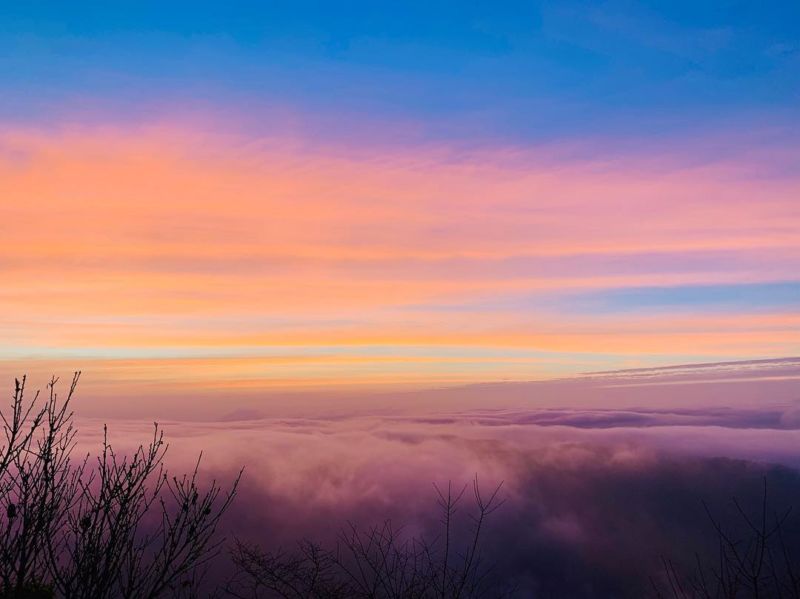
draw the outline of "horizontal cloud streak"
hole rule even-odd
[[[671,158],[654,167],[647,153],[606,163],[548,156],[546,148],[523,150],[498,147],[458,153],[443,147],[383,148],[368,156],[364,149],[284,136],[255,139],[202,128],[153,126],[40,130],[5,129],[0,137],[0,193],[2,208],[0,264],[6,281],[0,292],[0,358],[86,361],[108,348],[107,356],[138,360],[144,349],[170,354],[172,375],[187,380],[200,373],[188,361],[200,347],[221,349],[205,353],[218,381],[273,379],[281,384],[347,382],[445,383],[546,377],[573,371],[622,366],[641,358],[646,364],[792,355],[799,351],[796,291],[799,180],[789,172],[764,172],[760,158],[742,155],[699,164]],[[264,355],[261,366],[244,357],[260,346],[304,349],[305,357],[279,362]],[[455,361],[445,349],[422,358],[411,347],[460,347],[476,359]],[[372,347],[395,347],[392,356],[378,357]],[[351,348],[346,355],[330,356],[325,347]],[[533,353],[511,358],[522,347]]]

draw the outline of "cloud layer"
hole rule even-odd
[[[69,364],[92,371],[116,392],[123,384],[158,383],[166,394],[174,383],[189,389],[223,387],[227,389],[337,385],[417,385],[550,377],[580,370],[798,354],[797,260],[798,180],[791,172],[775,172],[758,153],[700,161],[668,148],[601,161],[548,154],[548,148],[487,147],[470,151],[432,145],[403,149],[324,143],[283,133],[257,138],[223,133],[207,125],[65,127],[49,130],[3,128],[0,132],[0,185],[3,287],[0,291],[0,356],[7,364],[36,359],[59,371]]]
[[[778,510],[793,504],[800,495],[800,427],[769,410],[586,411],[577,409],[528,412],[479,411],[429,417],[366,417],[262,419],[207,423],[163,423],[171,444],[169,462],[177,470],[192,464],[200,448],[204,449],[204,474],[230,480],[238,464],[246,467],[242,492],[225,525],[225,533],[272,548],[292,549],[299,538],[310,537],[331,544],[347,520],[364,527],[390,519],[411,534],[437,535],[438,523],[433,484],[469,482],[476,474],[485,490],[503,481],[504,507],[492,517],[485,540],[485,559],[495,563],[498,579],[517,582],[521,596],[640,597],[649,586],[648,576],[660,576],[660,556],[668,556],[690,567],[695,552],[712,556],[716,541],[703,507],[704,501],[721,520],[737,525],[731,499],[736,496],[749,511],[758,509],[764,476],[768,483],[771,505]],[[119,421],[111,423],[111,436],[122,449],[147,435],[145,425]],[[101,429],[99,421],[80,422],[82,447],[97,443]],[[459,513],[458,535],[467,533],[468,500]]]

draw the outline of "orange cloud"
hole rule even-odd
[[[189,129],[142,128],[0,132],[0,266],[4,275],[0,295],[0,358],[22,370],[25,355],[57,364],[65,355],[79,357],[108,378],[261,385],[271,380],[296,385],[338,382],[443,382],[548,376],[569,368],[536,356],[489,356],[499,348],[559,354],[612,356],[643,354],[676,358],[776,356],[800,351],[797,316],[790,309],[770,314],[629,315],[569,314],[558,303],[503,306],[503,298],[524,293],[538,299],[563,291],[658,285],[767,282],[793,279],[800,255],[799,177],[759,176],[751,164],[731,163],[653,169],[651,160],[601,164],[547,159],[546,152],[488,149],[460,156],[437,147],[392,152],[314,145],[311,140],[272,139],[256,142]],[[473,350],[475,358],[455,358],[433,351],[422,359],[408,347],[453,347]],[[307,348],[308,356],[245,356],[261,347]],[[334,357],[316,348],[396,347],[387,357],[351,348]],[[170,358],[143,358],[143,352],[173,351]],[[208,348],[209,358],[189,359],[196,347]]]

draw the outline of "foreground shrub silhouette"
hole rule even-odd
[[[129,455],[118,455],[108,441],[106,430],[99,456],[74,458],[76,432],[70,405],[80,377],[80,372],[74,374],[65,399],[59,400],[55,377],[48,385],[48,395],[43,401],[38,391],[30,401],[26,397],[26,378],[16,381],[10,410],[0,409],[3,437],[0,441],[0,598],[40,598],[59,596],[78,599],[139,598],[187,595],[194,592],[206,563],[219,552],[221,542],[214,537],[219,522],[235,497],[241,473],[225,491],[215,481],[202,490],[197,479],[199,460],[192,473],[178,477],[169,476],[162,463],[167,448],[157,424],[151,440]]]
[[[468,515],[471,525],[469,537],[457,549],[454,537],[455,516],[467,486],[455,494],[450,484],[445,492],[436,487],[441,515],[441,536],[434,540],[406,535],[389,521],[363,530],[352,523],[340,532],[336,548],[326,549],[310,541],[302,541],[295,552],[265,552],[256,546],[237,542],[233,550],[233,559],[239,571],[237,578],[226,590],[232,595],[241,598],[278,597],[288,599],[474,599],[480,597],[502,597],[508,594],[490,577],[491,569],[484,564],[481,553],[481,536],[488,517],[503,504],[499,496],[501,484],[487,497],[482,495],[477,478],[473,482],[474,512]]]
[[[732,499],[735,517],[734,522],[724,522],[703,502],[704,507],[718,547],[717,553],[711,560],[696,554],[693,567],[679,566],[671,559],[663,559],[662,582],[652,581],[656,596],[665,599],[740,599],[783,598],[800,599],[800,565],[795,556],[797,529],[790,521],[791,508],[778,511],[770,505],[766,479],[764,479],[759,509],[754,513],[747,510],[737,498]]]

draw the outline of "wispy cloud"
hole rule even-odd
[[[602,166],[576,158],[553,161],[544,149],[525,151],[496,147],[456,156],[437,146],[377,151],[367,158],[363,148],[335,147],[298,138],[247,139],[198,128],[155,127],[4,131],[0,156],[4,284],[0,294],[3,333],[0,354],[4,359],[85,359],[140,360],[147,349],[178,379],[216,372],[219,380],[332,381],[458,382],[551,376],[565,371],[546,364],[569,361],[569,355],[662,355],[662,363],[797,354],[797,197],[799,181],[790,174],[752,175],[753,158],[725,159],[712,164],[680,164],[655,172],[635,156]],[[412,347],[462,347],[470,357],[431,352],[422,357]],[[286,348],[285,352],[270,350],[254,357],[254,347]],[[389,355],[374,351],[378,347],[395,347]],[[206,362],[179,360],[205,356]]]

